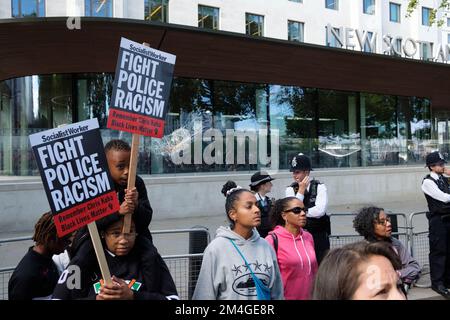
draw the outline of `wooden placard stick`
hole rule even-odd
[[[142,135],[136,134],[132,134],[132,140],[130,160],[129,167],[127,187],[128,190],[132,189],[135,185],[137,167],[138,159],[138,155],[140,136]],[[124,218],[124,222],[122,232],[125,233],[129,233],[131,228],[131,221],[132,217],[131,214],[126,214]],[[150,47],[149,43],[144,42],[143,45]]]
[[[104,250],[103,251],[103,246],[101,241],[100,238],[97,226],[95,222],[93,222],[88,224],[88,228],[92,241],[96,255],[98,263],[99,263],[100,269],[104,282],[108,284],[111,284],[112,280],[111,281],[111,276],[107,263]]]

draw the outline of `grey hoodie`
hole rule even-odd
[[[254,274],[271,289],[271,295],[272,299],[284,299],[283,292],[283,287],[276,256],[271,246],[263,239],[259,235],[255,228],[252,235],[247,241],[228,227],[219,227],[216,232],[216,237],[208,246],[205,250],[199,276],[193,296],[193,300],[258,300],[255,287],[251,274],[242,258],[229,240],[232,239],[247,261]]]

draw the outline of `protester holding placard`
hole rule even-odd
[[[130,232],[125,234],[122,231],[124,216],[116,215],[111,215],[96,222],[100,232],[108,265],[112,276],[112,284],[108,285],[101,278],[99,268],[92,251],[88,254],[80,250],[71,261],[65,275],[61,275],[52,298],[65,300],[80,299],[115,300],[153,300],[178,299],[176,287],[165,263],[154,246],[149,249],[149,240],[136,232],[134,222],[132,222]],[[70,283],[77,276],[70,266],[78,266],[81,271],[79,284],[78,288]]]
[[[9,300],[50,299],[59,276],[58,270],[52,259],[52,255],[62,253],[67,243],[67,236],[61,239],[57,237],[57,233],[52,214],[49,212],[43,214],[36,224],[33,238],[35,245],[31,247],[16,267],[9,281],[8,288],[8,292]]]
[[[105,146],[105,151],[111,176],[114,182],[114,186],[121,204],[119,212],[121,214],[133,214],[136,222],[136,231],[143,236],[145,236],[151,240],[152,238],[148,228],[152,218],[153,211],[149,201],[145,184],[143,180],[137,175],[135,186],[132,190],[127,190],[127,185],[129,170],[131,148],[127,142],[118,139],[109,141]]]

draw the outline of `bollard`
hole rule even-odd
[[[208,235],[209,229],[203,226],[194,226],[193,229],[203,229],[206,231],[194,231],[189,233],[189,254],[194,254],[203,253],[208,244]],[[189,271],[188,294],[188,299],[190,300],[194,292],[198,277],[202,262],[202,257],[190,257],[189,260]]]

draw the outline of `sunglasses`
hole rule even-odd
[[[300,214],[303,210],[303,212],[307,213],[308,209],[304,207],[294,207],[294,208],[283,211],[286,212],[293,212],[295,214]]]

